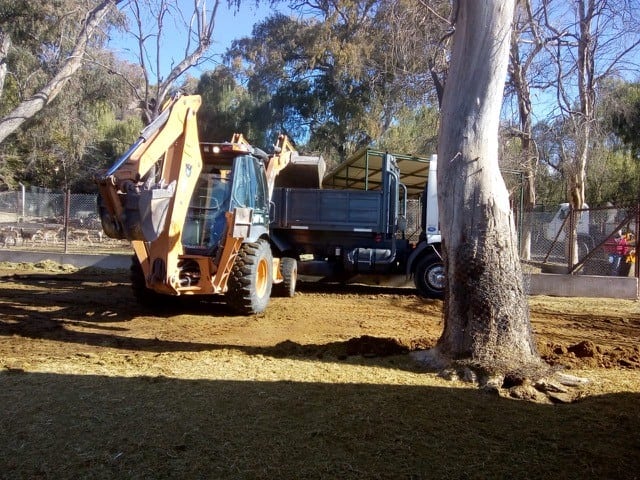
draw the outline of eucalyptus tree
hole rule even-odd
[[[511,386],[510,394],[524,398],[546,400],[541,382],[537,382],[538,389],[531,387],[532,383],[548,376],[549,368],[541,359],[537,351],[531,327],[526,293],[521,272],[514,221],[505,184],[500,173],[498,158],[498,139],[499,121],[506,75],[515,0],[489,0],[482,2],[459,0],[453,3],[452,22],[455,26],[450,56],[449,74],[444,85],[438,148],[438,167],[439,205],[447,281],[444,306],[444,330],[435,348],[417,357],[435,367],[464,372],[465,378],[474,379],[486,388],[501,392],[503,386]]]
[[[248,90],[261,116],[271,119],[271,130],[287,131],[295,138],[307,140],[310,147],[335,154],[342,161],[356,150],[381,138],[388,129],[395,125],[402,110],[413,109],[417,112],[426,104],[438,104],[429,68],[422,59],[431,45],[436,45],[440,30],[412,27],[416,25],[426,25],[427,17],[423,12],[416,16],[416,2],[363,0],[353,1],[330,0],[319,2],[304,2],[305,16],[301,19],[276,14],[255,26],[252,37],[236,41],[228,53],[228,62],[246,77]]]
[[[79,188],[83,191],[91,190],[93,176],[98,170],[106,167],[135,140],[142,126],[138,116],[130,110],[131,98],[129,91],[119,75],[105,75],[103,68],[94,64],[87,64],[69,80],[64,89],[49,106],[30,120],[27,128],[19,129],[0,146],[1,172],[6,184],[15,188],[17,182],[55,188]],[[131,66],[118,60],[109,52],[103,51],[99,53],[94,51],[91,56],[101,59],[101,63],[123,71]]]
[[[82,66],[86,52],[102,33],[101,28],[115,11],[116,6],[124,0],[61,0],[53,2],[24,2],[12,0],[2,0],[0,6],[0,84],[6,87],[1,91],[4,97],[7,93],[6,82],[8,76],[13,82],[11,99],[2,99],[5,106],[0,123],[0,143],[54,99]]]

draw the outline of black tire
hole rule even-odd
[[[269,244],[262,239],[254,243],[247,243],[242,246],[237,256],[228,280],[228,289],[226,296],[228,305],[241,314],[253,314],[263,312],[269,303],[272,287],[272,280],[273,258]]]
[[[280,272],[283,278],[282,283],[273,285],[273,294],[281,297],[293,297],[295,293],[297,281],[297,262],[294,258],[288,257],[283,257],[280,262]]]
[[[157,311],[165,309],[172,303],[173,297],[169,295],[165,295],[158,293],[153,290],[146,287],[146,282],[142,268],[137,257],[132,255],[132,261],[130,269],[130,277],[133,294],[137,302],[144,307]]]
[[[446,278],[443,260],[435,253],[431,253],[419,260],[416,265],[414,273],[414,282],[419,294],[424,297],[441,299],[444,297],[444,293]]]

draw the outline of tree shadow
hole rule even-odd
[[[470,389],[418,386],[272,381],[187,380],[162,377],[116,377],[38,373],[0,373],[0,431],[0,469],[2,478],[164,478],[269,479],[273,478],[346,479],[473,479],[496,478],[533,479],[637,478],[640,462],[638,394],[620,393],[588,398],[578,403],[559,407],[504,400]]]

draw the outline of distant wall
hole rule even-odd
[[[632,277],[599,276],[583,275],[547,274],[530,274],[529,295],[545,295],[565,297],[583,297],[604,298],[639,299],[640,295],[637,278]]]
[[[4,250],[0,250],[0,262],[14,262],[35,263],[48,260],[61,264],[70,264],[78,268],[94,267],[108,269],[129,269],[131,264],[131,255],[121,255],[117,254],[105,255],[75,254],[69,254],[50,252],[33,252]]]

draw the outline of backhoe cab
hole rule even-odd
[[[130,240],[135,253],[131,271],[132,286],[138,301],[153,306],[158,305],[169,296],[225,294],[228,304],[242,314],[259,313],[267,307],[274,283],[286,295],[294,295],[297,272],[294,261],[273,253],[269,236],[269,208],[275,180],[278,174],[299,156],[286,136],[280,136],[271,156],[253,147],[238,133],[228,143],[199,143],[196,114],[201,104],[200,96],[182,96],[173,99],[158,118],[141,133],[139,139],[107,172],[96,179],[100,191],[99,208],[104,231],[110,237]],[[320,184],[322,158],[305,156],[306,173],[320,177],[310,182]]]

